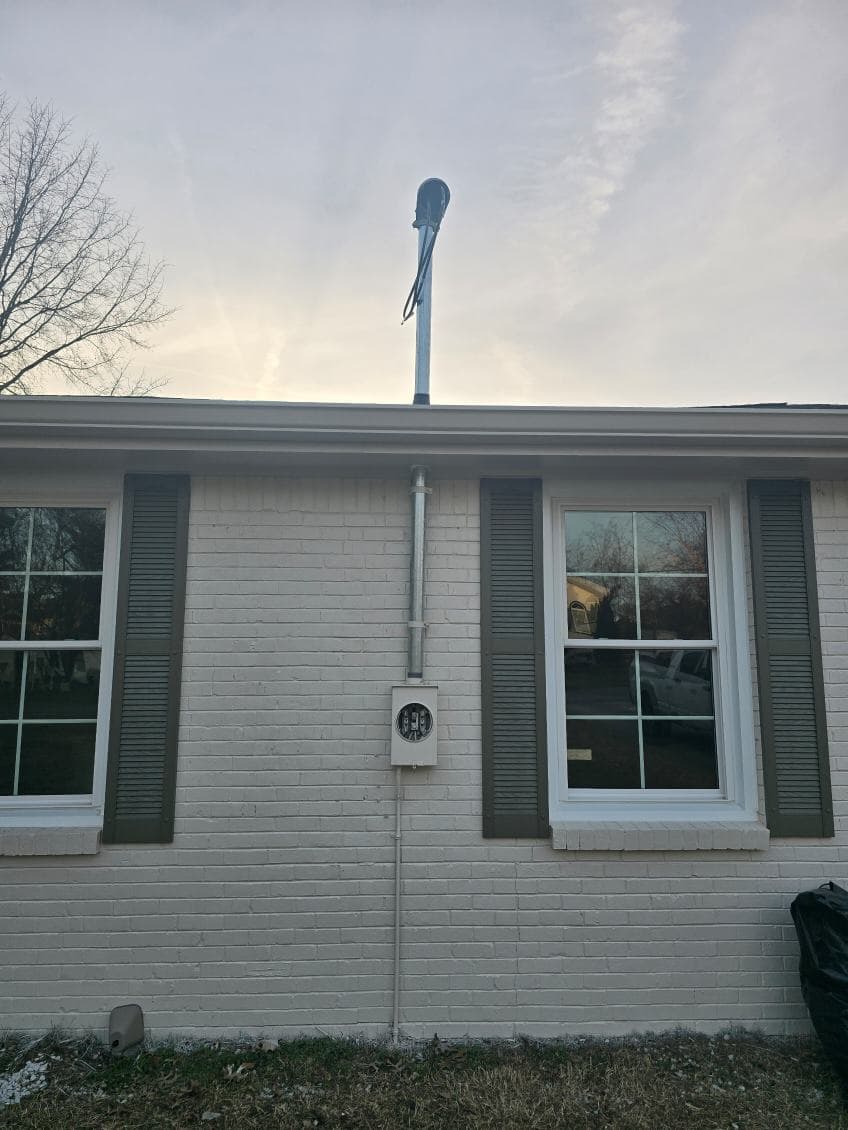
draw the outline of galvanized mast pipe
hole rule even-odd
[[[414,226],[418,231],[418,271],[404,310],[404,319],[416,313],[416,336],[414,405],[430,405],[430,361],[432,294],[432,258],[436,238],[450,199],[450,190],[445,182],[437,178],[430,178],[420,185],[417,193]]]
[[[432,259],[428,264],[422,282],[420,298],[416,311],[415,387],[413,405],[430,405],[430,360],[431,338],[432,288]],[[435,230],[425,223],[418,228],[418,255],[420,263],[429,244],[435,237]]]

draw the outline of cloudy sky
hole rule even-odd
[[[100,146],[118,202],[134,211],[151,254],[169,261],[166,297],[178,310],[138,361],[149,378],[167,378],[164,395],[257,399],[409,402],[411,398],[415,324],[400,325],[401,309],[414,272],[416,241],[411,225],[417,184],[430,175],[445,178],[453,193],[434,262],[433,402],[545,404],[701,404],[755,401],[848,401],[848,4],[843,0],[508,0],[394,0],[181,0],[1,0],[0,85],[14,101],[48,100]]]

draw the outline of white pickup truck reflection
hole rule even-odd
[[[639,665],[642,715],[647,716],[655,715],[671,717],[713,716],[712,674],[710,653],[705,650],[682,650],[644,651],[639,654]],[[635,682],[636,662],[634,658],[630,672],[631,694],[635,701]],[[704,721],[703,726],[707,729],[712,723]],[[694,721],[690,724],[697,729],[698,723]]]

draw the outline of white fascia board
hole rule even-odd
[[[363,454],[404,456],[475,454],[538,457],[568,455],[660,455],[715,458],[845,458],[848,453],[848,409],[507,407],[302,404],[138,398],[20,396],[0,400],[0,450],[23,450],[39,447],[57,451],[102,450],[188,452],[218,451]]]

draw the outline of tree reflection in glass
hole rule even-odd
[[[37,572],[100,572],[103,566],[103,556],[105,512],[101,509],[75,508],[47,508],[41,507],[34,510],[31,558],[31,570]]]
[[[26,508],[0,508],[0,572],[8,572],[23,571],[26,567],[26,560],[30,521],[30,510]]]
[[[0,640],[18,640],[21,636],[25,581],[23,576],[0,576]]]
[[[81,576],[55,575],[30,577],[27,613],[26,638],[32,640],[97,639],[99,632],[99,621],[101,590],[101,578],[97,576]]]
[[[706,536],[706,517],[703,512],[693,511],[676,512],[637,512],[636,517],[638,548],[637,568],[640,573],[662,572],[667,573],[707,573]]]
[[[566,563],[569,571],[579,573],[634,573],[633,522],[631,513],[594,512],[572,511],[566,515]]]
[[[640,638],[654,640],[677,639],[694,639],[705,640],[711,638],[709,598],[707,578],[693,577],[641,577],[639,589]]]

